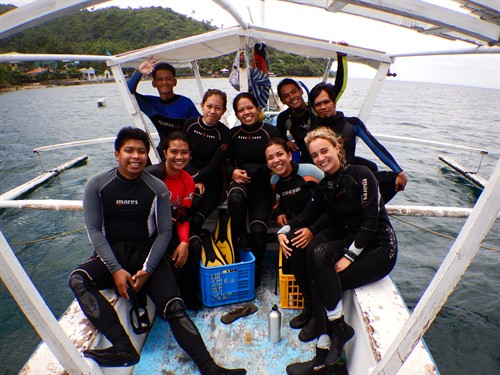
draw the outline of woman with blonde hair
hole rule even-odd
[[[293,236],[287,236],[296,228],[304,227],[327,212],[333,220],[333,225],[325,230],[332,233],[328,241],[320,243],[315,241],[307,248],[311,290],[318,337],[316,348],[316,356],[311,361],[292,364],[287,367],[287,373],[291,375],[311,373],[319,368],[321,373],[327,374],[332,372],[335,365],[341,357],[344,345],[354,334],[354,330],[344,320],[342,304],[342,291],[359,287],[382,279],[394,268],[397,256],[397,239],[379,193],[377,181],[371,171],[365,166],[347,164],[338,138],[331,129],[322,127],[309,132],[305,139],[313,161],[325,174],[314,194],[314,198],[300,215],[296,216],[278,231],[278,240],[284,249],[291,249],[294,241]]]

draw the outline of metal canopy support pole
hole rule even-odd
[[[244,55],[244,66],[239,65],[239,76],[240,92],[249,92],[249,57],[247,52],[248,50],[248,44],[247,46],[248,39],[244,36],[239,36],[240,44],[238,53],[240,57],[242,52]]]
[[[481,244],[493,225],[500,210],[500,159],[499,159],[489,181],[474,207],[471,214],[464,225],[460,233],[443,262],[404,326],[381,360],[371,374],[396,374],[419,340],[426,331],[458,283],[477,253]]]
[[[365,123],[369,117],[369,116],[384,82],[388,71],[391,64],[383,62],[380,63],[378,70],[370,88],[368,92],[362,107],[358,115],[359,118]]]
[[[28,276],[4,237],[0,230],[0,274],[1,278],[23,312],[38,333],[67,372],[71,374],[103,374],[98,366],[91,366],[81,355],[63,330]]]
[[[121,68],[119,64],[112,65],[108,64],[111,69],[117,85],[119,91],[123,99],[128,113],[132,116],[135,126],[144,130],[148,135],[150,140],[153,147],[150,148],[149,157],[152,163],[155,164],[159,162],[160,158],[155,146],[150,132],[143,117],[138,104],[134,96],[130,92],[127,85],[126,79]]]
[[[191,63],[192,67],[196,80],[196,81],[200,96],[200,102],[201,102],[204,95],[204,91],[203,86],[201,79],[201,76],[199,70],[198,64],[196,60],[193,60]]]
[[[330,72],[334,61],[333,59],[329,58],[327,64],[324,75],[322,81],[323,82],[327,82],[329,77]]]

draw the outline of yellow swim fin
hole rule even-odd
[[[200,234],[202,242],[202,247],[201,256],[202,264],[206,267],[222,266],[227,264],[224,258],[215,244],[211,235],[209,231],[205,229],[203,229]]]
[[[215,240],[215,244],[228,264],[236,263],[239,261],[237,258],[239,254],[235,250],[233,242],[233,238],[231,226],[231,222],[229,214],[227,211],[221,211],[219,215],[215,230],[214,236]]]

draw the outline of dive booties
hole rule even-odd
[[[311,318],[312,314],[312,308],[311,301],[309,300],[305,300],[304,303],[304,307],[300,314],[294,317],[289,323],[291,328],[294,329],[303,328],[308,322]]]
[[[138,363],[140,359],[140,356],[128,338],[128,342],[122,341],[110,347],[103,349],[91,349],[83,351],[83,355],[94,360],[102,367],[125,367],[132,366]]]
[[[309,342],[315,339],[318,335],[317,336],[316,322],[314,317],[311,317],[304,327],[303,327],[299,333],[298,337],[300,341],[305,342]]]
[[[305,362],[295,363],[291,364],[286,367],[286,371],[288,375],[334,375],[334,365],[327,365],[325,361],[328,354],[328,349],[321,349],[316,347],[316,356],[312,360]]]
[[[328,326],[329,334],[331,338],[331,345],[325,362],[328,364],[335,364],[341,358],[343,349],[346,342],[350,340],[354,335],[354,329],[345,322],[343,316],[339,318],[332,321],[329,321]]]

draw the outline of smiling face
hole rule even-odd
[[[164,69],[159,69],[155,74],[155,78],[153,79],[152,84],[158,91],[159,95],[161,99],[166,100],[174,96],[173,90],[177,83],[177,81],[174,77],[173,73],[171,71]]]
[[[169,142],[167,150],[164,150],[166,171],[168,175],[173,176],[178,175],[186,167],[189,162],[191,156],[191,152],[188,143],[183,140],[176,139]]]
[[[250,99],[244,97],[239,99],[236,105],[236,115],[238,119],[242,125],[252,125],[257,123],[260,110],[258,107],[256,107]]]
[[[316,138],[310,142],[308,146],[309,151],[314,164],[324,172],[328,174],[332,174],[338,171],[341,165],[339,157],[339,146],[334,146],[331,142],[324,138]]]
[[[287,105],[290,109],[295,110],[305,108],[306,104],[303,98],[303,93],[302,89],[293,84],[285,84],[280,89],[280,98],[283,104]]]
[[[130,139],[125,141],[119,151],[115,151],[115,157],[118,162],[118,170],[120,174],[129,179],[134,179],[140,176],[147,163],[147,148],[143,141],[134,139]]]
[[[289,151],[288,154],[281,145],[277,144],[273,144],[266,148],[265,152],[267,165],[270,170],[276,174],[281,177],[285,177],[289,176],[292,171],[292,166],[291,162],[292,158],[292,155]]]
[[[336,115],[336,105],[334,101],[330,99],[329,95],[326,91],[322,90],[319,94],[314,100],[313,107],[319,118],[327,118]]]
[[[201,106],[203,115],[203,120],[205,124],[210,125],[215,125],[219,121],[226,110],[224,106],[224,102],[220,95],[210,95],[206,100]]]

